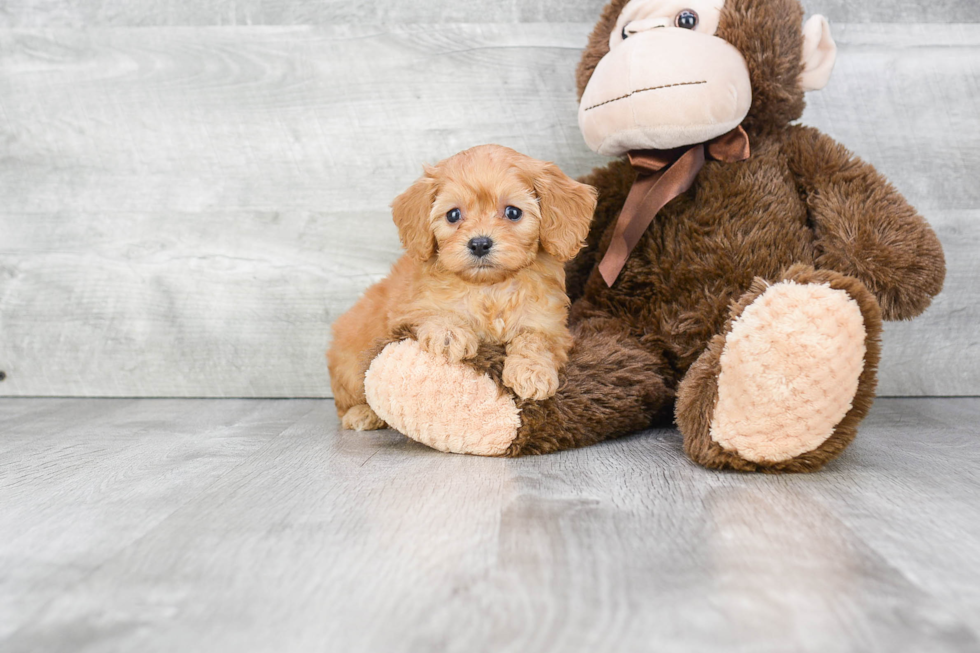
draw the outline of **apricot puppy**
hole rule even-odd
[[[364,377],[371,360],[364,360],[377,341],[403,326],[412,326],[421,347],[454,363],[475,356],[481,341],[506,345],[503,382],[522,398],[540,400],[552,396],[558,389],[558,371],[565,362],[572,341],[566,325],[568,304],[563,263],[575,256],[584,243],[596,203],[595,189],[570,179],[554,164],[535,160],[503,146],[485,145],[466,150],[424,170],[424,176],[392,202],[393,217],[406,254],[396,262],[387,278],[368,289],[363,297],[333,325],[333,341],[327,356],[335,400],[344,428],[362,430],[384,428],[384,423],[365,402]]]

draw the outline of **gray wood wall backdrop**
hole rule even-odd
[[[498,142],[558,163],[572,175],[604,162],[585,148],[577,127],[572,71],[603,0],[423,0],[344,2],[333,0],[8,0],[0,5],[0,366],[0,395],[141,396],[330,396],[323,356],[329,325],[372,282],[382,277],[400,250],[386,205],[428,163],[481,142]],[[809,0],[808,8],[830,16],[842,51],[832,86],[812,96],[804,121],[830,133],[885,172],[933,223],[945,245],[950,265],[946,291],[923,319],[887,327],[880,391],[884,395],[980,395],[980,4],[975,0]]]

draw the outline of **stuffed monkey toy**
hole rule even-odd
[[[831,73],[837,51],[825,19],[817,15],[805,23],[799,0],[611,0],[592,33],[578,68],[579,122],[587,144],[598,153],[619,158],[581,180],[597,188],[600,199],[585,247],[566,268],[573,346],[556,395],[544,401],[522,401],[500,382],[504,350],[485,345],[474,359],[454,365],[425,353],[411,338],[381,344],[365,379],[368,402],[384,421],[414,439],[442,451],[497,456],[539,454],[588,445],[657,425],[677,424],[690,459],[709,468],[773,472],[813,472],[835,457],[851,442],[874,397],[882,320],[908,320],[924,311],[944,284],[945,264],[941,246],[928,224],[875,169],[817,130],[796,124],[804,109],[804,92],[823,88]]]

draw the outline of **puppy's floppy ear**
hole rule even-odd
[[[541,217],[540,236],[541,243],[545,251],[561,261],[567,261],[573,258],[583,246],[589,230],[597,202],[597,191],[591,186],[574,181],[566,175],[553,163],[536,161],[532,169],[532,183],[539,200]]]
[[[392,204],[393,219],[398,229],[400,241],[409,255],[420,262],[424,262],[433,256],[436,250],[436,243],[434,235],[429,224],[429,219],[437,187],[434,168],[426,166],[424,175],[414,183],[411,187],[395,198]]]

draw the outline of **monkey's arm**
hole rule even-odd
[[[884,318],[890,320],[910,319],[924,311],[942,288],[945,275],[945,260],[940,242],[929,225],[893,186],[869,164],[862,161],[832,139],[811,127],[794,126],[790,130],[785,146],[790,168],[807,203],[808,213],[816,237],[817,257],[815,266],[853,276],[862,281],[877,298]]]
[[[573,302],[583,294],[585,285],[593,269],[598,263],[598,249],[603,235],[617,217],[624,203],[637,174],[625,160],[617,160],[602,168],[597,168],[578,180],[596,188],[598,192],[598,200],[592,224],[584,248],[565,266],[566,276],[566,292]]]

